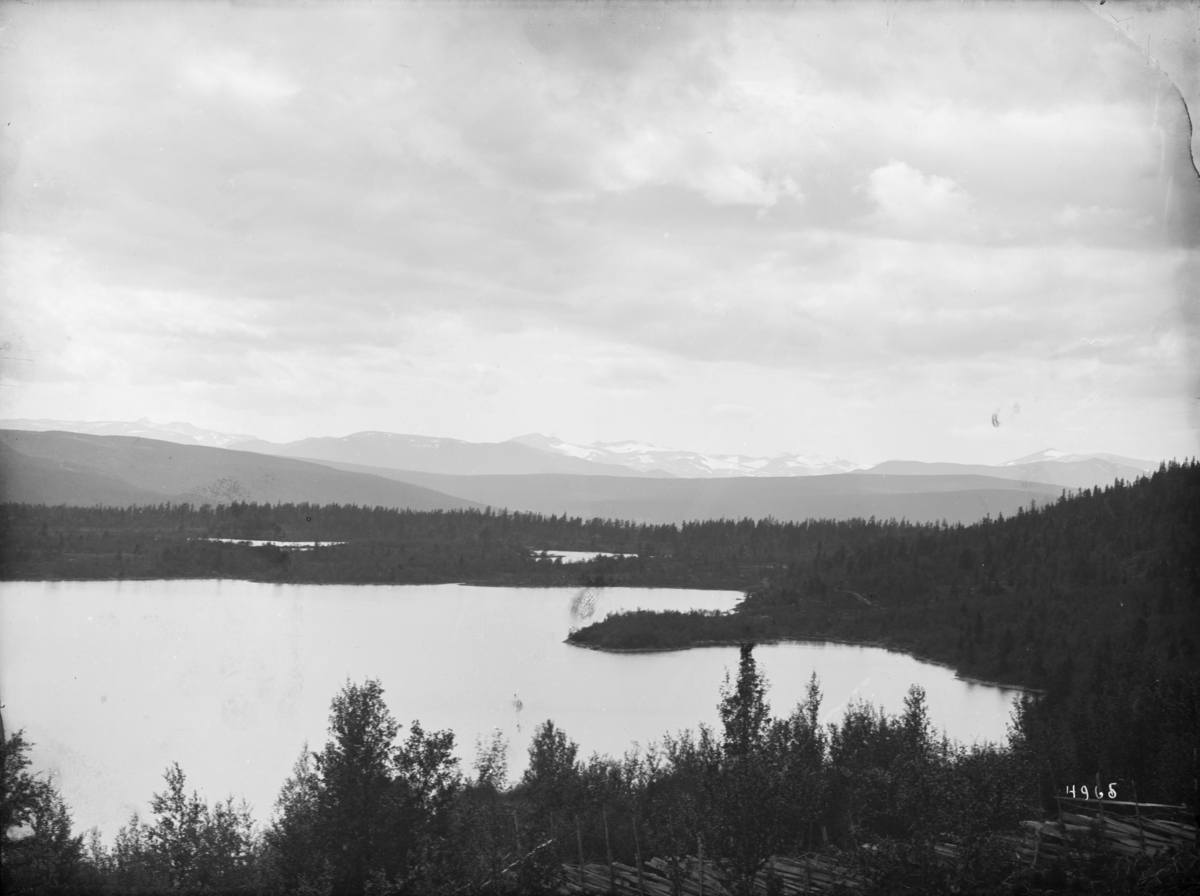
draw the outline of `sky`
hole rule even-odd
[[[280,441],[370,429],[493,442],[536,431],[581,443],[630,439],[715,453],[997,463],[1048,448],[1159,459],[1197,454],[1200,183],[1190,155],[1190,124],[1178,90],[1128,30],[1079,3],[995,4],[500,3],[278,4],[11,2],[0,4],[0,418],[177,421]]]

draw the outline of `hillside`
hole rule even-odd
[[[1059,486],[972,475],[886,476],[857,473],[806,477],[699,479],[640,479],[552,474],[520,476],[453,476],[334,464],[337,469],[373,474],[437,490],[482,505],[536,513],[619,519],[655,524],[711,519],[773,519],[782,520],[871,518],[931,522],[970,523],[990,516],[1011,515],[1032,502],[1043,503],[1062,494]]]
[[[257,440],[254,435],[227,433],[206,429],[181,421],[159,424],[144,418],[137,421],[64,421],[60,420],[8,418],[0,420],[0,430],[47,432],[52,431],[104,436],[112,435],[141,437],[187,445],[226,448],[238,443]]]
[[[1108,642],[1110,652],[1129,645],[1157,654],[1162,662],[1189,664],[1200,650],[1200,464],[1166,466],[1148,478],[1084,492],[1015,515],[967,526],[872,526],[858,522],[831,524],[782,550],[789,560],[780,565],[766,531],[756,538],[765,574],[735,614],[722,617],[649,614],[611,617],[571,636],[578,644],[611,649],[675,648],[703,642],[801,638],[880,642],[952,665],[967,675],[1055,689],[1072,676],[1072,658]]]
[[[84,506],[101,505],[124,506],[155,503],[164,499],[153,491],[135,486],[113,475],[97,472],[86,464],[25,454],[9,446],[0,436],[0,500],[7,502],[56,505],[67,504]]]
[[[915,476],[944,475],[979,475],[1027,482],[1049,484],[1071,489],[1110,485],[1118,479],[1131,480],[1153,469],[1153,465],[1131,459],[1092,456],[1075,459],[1044,459],[1013,462],[994,466],[974,464],[934,463],[911,461],[888,461],[862,471],[869,474]]]
[[[123,506],[163,502],[226,503],[233,501],[335,503],[429,510],[474,507],[471,501],[445,495],[421,486],[358,473],[335,470],[322,464],[135,437],[0,430],[0,498],[10,502],[83,505],[108,504]]]
[[[613,616],[571,634],[571,642],[600,649],[671,649],[703,644],[785,639],[836,640],[878,644],[950,665],[962,675],[1043,689],[1040,696],[1023,704],[1014,720],[1013,747],[1033,759],[1034,779],[1048,807],[1062,782],[1091,781],[1097,773],[1142,798],[1178,803],[1195,799],[1195,746],[1200,715],[1200,514],[1200,463],[1166,465],[1149,477],[1085,492],[1030,512],[965,527],[872,526],[853,523],[822,527],[794,543],[785,566],[764,564],[762,579],[733,614],[723,615],[637,612]],[[756,540],[762,550],[772,542],[764,531]]]

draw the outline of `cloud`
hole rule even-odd
[[[223,94],[236,100],[260,104],[291,98],[299,92],[299,87],[281,73],[255,60],[248,54],[228,49],[222,49],[188,61],[182,68],[183,81],[190,87],[211,98]]]
[[[971,228],[970,218],[972,199],[965,189],[950,178],[926,174],[903,162],[892,159],[888,164],[880,167],[870,173],[864,189],[877,206],[874,220],[886,227],[893,227],[906,235],[915,236],[934,231],[944,234],[963,233]]]
[[[719,403],[711,406],[708,410],[710,416],[738,421],[742,421],[755,415],[755,409],[749,405],[742,403]]]
[[[1077,233],[1087,231],[1103,233],[1105,230],[1116,227],[1137,231],[1153,226],[1156,219],[1151,215],[1132,215],[1122,209],[1100,207],[1096,205],[1080,206],[1068,203],[1053,215],[1053,222],[1062,228]]]
[[[600,363],[597,370],[584,380],[589,384],[605,390],[630,391],[645,391],[670,383],[671,379],[667,373],[667,365],[660,359],[644,358],[614,358]]]
[[[804,393],[797,419],[820,418],[828,432],[851,432],[850,413],[877,414],[876,395],[903,402],[958,401],[939,382],[972,383],[988,400],[1046,383],[1077,396],[1087,363],[1111,370],[1147,369],[1166,391],[1183,356],[1146,349],[1177,320],[1174,280],[1183,262],[1164,234],[1163,215],[1195,189],[1163,168],[1171,149],[1155,74],[1086,10],[1050,6],[727,5],[543,6],[318,5],[300,12],[188,5],[88,8],[62,3],[33,16],[10,5],[12,49],[0,97],[13,122],[0,136],[0,294],[6,337],[34,361],[11,368],[22,402],[64,402],[71,381],[116,416],[189,417],[178,394],[252,432],[254,414],[296,403],[295,436],[317,430],[312,403],[344,397],[346,420],[363,407],[359,428],[387,428],[391,419],[465,438],[483,426],[546,431],[567,418],[617,440],[661,428],[675,444],[751,436],[708,409],[741,404],[772,420],[767,395]],[[777,422],[818,453],[853,454],[846,444],[825,448],[797,424]],[[1078,358],[1081,340],[1117,340]],[[587,396],[588,410],[567,410],[573,395]]]

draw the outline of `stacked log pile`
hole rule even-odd
[[[680,896],[711,896],[727,896],[731,891],[727,877],[711,862],[707,861],[702,864],[696,859],[690,856],[680,860]],[[646,863],[670,883],[672,876],[672,870],[670,865],[665,859],[653,858]]]
[[[1021,823],[1028,833],[1023,842],[1017,846],[1018,855],[1031,863],[1104,850],[1127,856],[1154,856],[1171,851],[1194,849],[1197,843],[1197,829],[1194,823],[1163,816],[1191,811],[1183,807],[1105,801],[1088,805],[1079,801],[1063,799],[1058,820],[1044,821],[1028,821]]]
[[[561,883],[557,891],[562,896],[581,894],[631,894],[635,896],[731,896],[733,888],[727,875],[710,863],[705,862],[702,876],[699,862],[694,858],[688,857],[680,861],[678,890],[673,882],[672,868],[666,860],[658,858],[649,860],[639,875],[638,869],[618,862],[607,863],[585,864],[581,873],[579,864],[567,864],[562,867]],[[858,889],[864,884],[831,859],[816,854],[797,858],[775,857],[768,861],[766,868],[756,876],[753,886],[755,894],[768,893],[768,882],[772,877],[777,881],[780,892],[786,895],[829,892],[835,888]]]
[[[782,893],[789,894],[830,892],[836,888],[854,890],[862,888],[865,882],[855,876],[844,866],[825,856],[811,854],[798,858],[773,857],[767,864],[767,868],[756,877],[754,887],[756,893],[765,894],[768,890],[767,884],[772,876],[782,884]]]
[[[1026,835],[1012,837],[1010,842],[1017,856],[1032,867],[1106,851],[1129,857],[1160,855],[1197,850],[1197,826],[1181,819],[1192,810],[1183,807],[1106,801],[1102,803],[1064,800],[1058,820],[1022,822]],[[630,894],[634,896],[731,896],[734,889],[727,875],[711,861],[701,863],[694,857],[681,858],[675,870],[664,858],[651,859],[640,869],[616,862],[563,866],[558,894]],[[831,857],[811,854],[795,858],[773,857],[756,877],[752,889],[761,896],[768,892],[768,883],[774,879],[774,891],[788,895],[862,889],[867,883]],[[934,849],[944,863],[951,866],[959,861],[962,852],[955,843],[937,843]]]
[[[639,876],[638,869],[614,861],[611,866],[601,863],[590,863],[582,866],[582,874],[579,864],[566,864],[562,866],[561,882],[556,892],[562,896],[570,894],[645,894],[649,896],[672,896],[673,890],[670,881],[644,869]]]

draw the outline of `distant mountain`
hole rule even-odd
[[[563,473],[586,475],[642,477],[653,474],[626,467],[600,464],[583,459],[549,453],[516,441],[497,443],[476,443],[453,439],[368,431],[341,437],[309,438],[280,445],[261,441],[245,442],[230,446],[237,450],[291,457],[423,472],[468,475]]]
[[[975,475],[1077,488],[1111,484],[1117,478],[1131,480],[1158,467],[1156,463],[1106,454],[1071,455],[1051,449],[997,466],[907,461],[888,461],[871,467],[842,459],[831,459],[787,453],[771,457],[758,457],[742,455],[707,455],[697,452],[662,448],[634,441],[581,445],[534,433],[511,440],[555,455],[577,458],[599,464],[648,472],[658,472],[682,478],[783,477],[821,476],[852,472],[865,472],[882,475],[926,476],[931,475]]]
[[[72,433],[0,430],[0,500],[33,503],[85,505],[107,504],[124,506],[165,502],[226,503],[234,501],[330,504],[334,503],[420,510],[457,509],[475,506],[470,500],[452,497],[421,486],[381,477],[333,469],[323,464],[208,447],[174,444],[157,439]]]
[[[685,478],[812,476],[849,472],[862,469],[863,465],[840,459],[830,459],[785,453],[769,458],[744,455],[709,455],[693,451],[662,448],[635,441],[595,442],[590,445],[578,445],[555,438],[535,433],[514,438],[510,441],[536,448],[542,452],[645,473],[656,473]]]
[[[96,435],[116,435],[149,438],[180,444],[222,448],[246,441],[256,440],[256,436],[224,433],[202,429],[185,422],[157,424],[144,418],[136,422],[102,421],[93,422],[17,419],[0,420],[0,429],[38,432],[57,431]]]
[[[184,422],[160,424],[144,419],[134,422],[81,422],[21,419],[0,421],[0,429],[31,431],[58,431],[107,436],[135,436],[179,444],[231,449],[258,454],[385,469],[452,475],[524,475],[553,473],[609,477],[711,479],[726,478],[782,478],[822,476],[853,472],[898,476],[971,475],[1073,488],[1108,485],[1118,478],[1129,481],[1156,468],[1158,463],[1108,454],[1070,454],[1050,449],[997,465],[888,461],[871,467],[846,460],[786,453],[770,457],[742,455],[711,455],[693,451],[661,448],[638,441],[602,442],[582,445],[535,433],[496,443],[475,443],[458,439],[369,431],[338,437],[318,437],[277,444],[248,435],[212,431]]]
[[[147,489],[140,488],[115,476],[89,469],[87,465],[66,462],[36,455],[28,455],[14,449],[0,439],[0,501],[31,504],[93,506],[97,505],[114,506],[152,505],[163,502],[163,496]]]
[[[1066,488],[1088,488],[1112,484],[1117,478],[1132,481],[1144,473],[1156,468],[1156,464],[1108,455],[1065,455],[1059,459],[1023,460],[995,466],[946,463],[927,463],[912,461],[888,461],[865,470],[866,474],[900,476],[958,475],[981,475],[1023,482],[1057,485]],[[1040,457],[1046,453],[1042,452],[1031,457]]]
[[[713,518],[801,520],[812,518],[903,518],[915,522],[971,523],[986,516],[1010,515],[1034,501],[1041,505],[1058,497],[1063,486],[1025,478],[1022,467],[982,467],[989,472],[1006,471],[1006,477],[964,473],[965,465],[916,465],[894,462],[899,469],[920,471],[888,474],[886,464],[866,472],[806,476],[666,478],[565,473],[455,474],[395,469],[327,460],[305,460],[136,437],[68,433],[0,430],[0,499],[51,504],[137,504],[186,501],[194,503],[241,501],[334,503],[424,509],[447,509],[487,505],[540,513],[664,523]],[[1081,462],[1044,462],[1044,466],[1071,471]],[[428,449],[432,458],[445,457],[439,444]],[[348,439],[349,444],[370,445],[373,441]],[[492,447],[450,442],[468,449]],[[397,447],[389,437],[382,444]]]
[[[714,518],[759,519],[770,517],[784,521],[802,521],[809,518],[848,519],[854,518],[907,519],[913,522],[973,523],[987,516],[1011,515],[1035,501],[1040,505],[1055,499],[1062,493],[1058,486],[971,475],[885,476],[857,473],[802,477],[760,477],[641,479],[550,474],[526,475],[449,475],[332,464],[340,469],[389,477],[496,508],[589,518],[598,517],[652,523],[677,523]]]
[[[1000,464],[1000,467],[1019,466],[1042,462],[1068,464],[1096,460],[1102,461],[1122,467],[1135,468],[1142,472],[1150,473],[1158,468],[1159,464],[1155,462],[1129,458],[1117,455],[1101,453],[1083,454],[1070,454],[1052,449],[1047,449],[1040,452]]]

